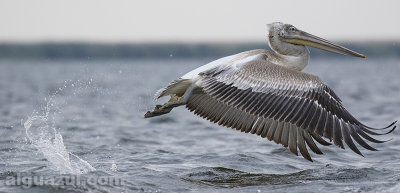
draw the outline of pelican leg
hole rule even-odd
[[[189,99],[193,92],[197,87],[195,84],[193,84],[185,91],[184,95],[177,100],[166,103],[161,107],[161,109],[165,109],[174,108],[183,105],[187,104],[186,103]]]
[[[144,116],[144,118],[148,118],[158,116],[169,113],[173,108],[165,108],[161,109],[162,105],[156,105],[154,110],[152,111],[148,111]]]
[[[163,105],[156,105],[154,110],[152,111],[148,111],[144,116],[144,118],[148,118],[158,116],[169,113],[173,108],[183,105],[185,105],[188,100],[193,92],[194,89],[197,88],[193,83],[185,92],[183,96],[182,97],[178,97],[173,95],[169,101]]]

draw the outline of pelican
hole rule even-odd
[[[306,146],[317,154],[323,154],[314,141],[322,145],[331,145],[332,140],[336,146],[344,149],[344,141],[350,149],[359,155],[363,156],[354,141],[367,150],[377,151],[364,140],[376,143],[386,142],[371,137],[370,135],[381,135],[391,133],[396,127],[394,122],[388,126],[380,129],[367,126],[356,119],[344,108],[339,97],[317,76],[302,72],[309,62],[310,54],[308,46],[336,53],[355,57],[366,58],[366,56],[353,51],[331,42],[303,31],[289,24],[276,22],[267,25],[268,29],[268,43],[273,52],[264,49],[252,50],[225,57],[212,62],[191,71],[184,75],[156,93],[155,100],[168,95],[172,98],[164,105],[157,105],[153,111],[149,111],[143,116],[147,118],[162,115],[170,112],[173,108],[184,105],[192,112],[212,122],[248,133],[255,134],[288,148],[293,153],[298,155],[298,150],[305,159],[312,161]],[[374,131],[383,129],[390,131],[384,133]]]

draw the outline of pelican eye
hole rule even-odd
[[[291,27],[288,29],[292,32],[295,32],[296,30],[296,28],[292,26],[293,27]]]

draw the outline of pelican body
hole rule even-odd
[[[363,155],[353,141],[366,149],[376,151],[365,140],[376,143],[384,142],[371,137],[370,135],[383,135],[374,131],[379,129],[369,127],[363,124],[351,115],[343,106],[338,96],[318,77],[301,71],[307,66],[310,56],[307,46],[313,47],[340,54],[364,58],[363,55],[298,29],[292,25],[275,22],[268,25],[268,43],[273,52],[263,49],[247,51],[219,59],[189,72],[156,93],[155,100],[168,95],[172,98],[163,105],[156,105],[155,109],[146,113],[145,118],[162,115],[170,112],[173,108],[185,105],[187,109],[212,122],[248,133],[255,134],[288,148],[293,153],[297,155],[299,150],[302,156],[312,162],[307,146],[316,154],[323,154],[314,141],[324,145],[330,145],[332,141],[336,145],[344,149],[344,141],[351,150],[360,155]],[[392,132],[395,128],[395,121],[388,126],[380,129],[390,129],[385,134]]]

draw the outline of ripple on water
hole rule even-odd
[[[153,123],[159,124],[164,123],[174,123],[177,121],[172,117],[167,116],[163,117],[159,117],[150,119],[150,122]]]
[[[364,168],[358,169],[344,168],[342,169],[330,168],[308,169],[292,173],[282,174],[250,173],[223,167],[200,167],[193,169],[194,171],[184,175],[182,179],[186,180],[193,183],[198,183],[207,184],[211,186],[223,187],[227,188],[252,186],[271,185],[297,184],[309,181],[331,181],[337,183],[337,182],[356,181],[367,181],[375,176],[381,176],[386,173],[370,168]]]

